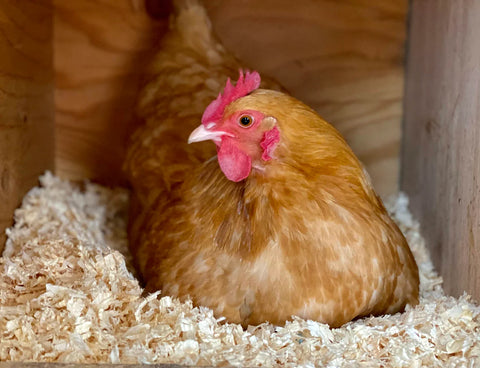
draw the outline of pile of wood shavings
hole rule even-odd
[[[156,293],[144,298],[141,288],[127,266],[126,216],[129,196],[125,190],[112,190],[88,183],[82,189],[47,173],[41,179],[42,187],[31,190],[15,214],[15,226],[8,231],[9,240],[0,264],[0,360],[45,361],[92,363],[176,363],[194,365],[272,366],[326,366],[439,367],[474,366],[480,364],[480,307],[472,303],[467,295],[457,299],[445,296],[441,287],[441,280],[434,271],[416,223],[407,210],[408,198],[401,196],[391,201],[388,207],[406,235],[419,264],[421,279],[421,304],[401,314],[358,320],[337,329],[331,329],[326,325],[296,318],[283,328],[265,324],[244,331],[239,325],[227,324],[215,318],[208,308],[199,308]]]

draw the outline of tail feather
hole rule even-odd
[[[201,55],[207,56],[211,50],[219,47],[223,49],[212,33],[212,25],[205,8],[196,0],[179,0],[174,1],[175,11],[175,16],[172,18],[171,27],[177,31],[185,43],[185,45]]]
[[[198,166],[216,154],[215,145],[207,143],[192,145],[187,144],[189,134],[200,124],[202,115],[205,109],[221,92],[228,78],[236,81],[241,64],[231,53],[227,52],[215,36],[206,10],[198,0],[175,0],[173,4],[175,9],[171,17],[170,29],[161,42],[149,66],[145,71],[145,83],[139,95],[137,107],[137,126],[128,145],[124,168],[131,185],[137,188],[137,193],[144,193],[148,197],[141,200],[150,203],[157,197],[177,186]],[[266,78],[262,78],[262,87],[277,89],[277,85],[271,82]]]
[[[173,2],[175,10],[171,16],[169,31],[162,40],[158,50],[145,74],[148,84],[144,89],[140,98],[137,112],[142,116],[152,116],[150,108],[152,102],[158,108],[158,101],[163,98],[170,99],[173,91],[176,95],[181,94],[189,95],[194,91],[200,89],[211,89],[205,98],[205,103],[216,96],[223,86],[227,77],[236,78],[240,64],[232,55],[228,53],[213,33],[212,26],[206,10],[198,0],[177,0]],[[177,105],[165,107],[164,113],[173,113]],[[201,103],[201,109],[205,108],[206,104]]]
[[[170,29],[161,42],[149,66],[145,71],[145,83],[138,97],[136,130],[131,137],[127,150],[124,169],[132,186],[142,189],[136,192],[149,193],[146,202],[152,202],[154,198],[178,183],[183,181],[187,173],[191,172],[192,168],[214,155],[216,151],[214,145],[187,145],[188,135],[200,122],[202,114],[207,105],[218,95],[228,77],[236,78],[240,64],[226,51],[213,34],[211,22],[205,9],[198,0],[178,0],[173,3],[175,10],[171,17]]]

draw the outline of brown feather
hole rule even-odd
[[[235,77],[240,64],[214,39],[204,10],[194,2],[180,10],[171,31],[162,43],[139,101],[138,115],[145,122],[132,137],[125,165],[133,189],[130,228],[130,245],[148,289],[183,298],[191,297],[195,304],[211,307],[218,316],[245,325],[267,321],[280,325],[295,315],[339,326],[357,317],[371,314],[394,313],[418,301],[418,269],[405,239],[386,211],[381,201],[375,193],[361,164],[338,132],[308,107],[284,93],[262,89],[231,103],[224,114],[241,109],[255,109],[275,118],[282,136],[273,160],[268,161],[264,172],[253,171],[247,179],[237,183],[229,181],[219,168],[214,144],[210,142],[187,145],[188,134],[199,124],[203,110],[219,93],[227,77]],[[263,87],[280,89],[275,83],[267,82]]]

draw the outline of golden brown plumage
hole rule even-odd
[[[131,219],[129,232],[131,249],[148,290],[161,289],[164,294],[192,299],[195,304],[211,307],[217,316],[245,325],[267,321],[280,325],[295,315],[339,326],[356,317],[401,311],[407,303],[418,303],[418,269],[404,237],[389,216],[373,189],[360,163],[338,132],[307,106],[284,93],[265,89],[258,89],[228,104],[219,125],[238,112],[253,111],[263,118],[255,118],[255,127],[261,136],[275,127],[281,136],[270,157],[261,156],[260,146],[249,141],[242,146],[252,159],[252,167],[246,179],[228,180],[217,160],[215,146],[211,141],[187,145],[189,135],[199,123],[206,107],[222,89],[227,77],[235,77],[240,65],[212,36],[205,11],[194,2],[181,8],[155,59],[139,101],[138,115],[144,122],[132,136],[125,165],[132,187]],[[217,142],[220,156],[223,147]],[[262,87],[278,87],[271,83]]]

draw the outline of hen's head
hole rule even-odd
[[[240,71],[240,76],[235,86],[228,80],[223,92],[207,107],[202,117],[201,125],[191,133],[188,142],[192,143],[211,139],[217,145],[218,161],[221,169],[229,180],[238,182],[248,177],[253,167],[260,170],[264,169],[264,164],[273,158],[275,149],[280,139],[280,134],[275,117],[270,116],[248,103],[245,97],[258,89],[261,81],[260,75],[256,72],[246,72]]]

